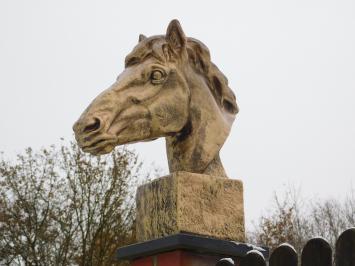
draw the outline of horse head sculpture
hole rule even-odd
[[[211,61],[208,48],[201,42],[195,39],[186,37],[178,21],[173,19],[168,26],[166,35],[147,37],[140,35],[139,42],[130,54],[125,58],[125,68],[112,86],[97,96],[87,108],[73,127],[77,141],[82,150],[96,155],[108,153],[118,145],[151,140],[161,137],[165,137],[169,167],[170,172],[183,171],[206,174],[222,177],[227,177],[224,170],[219,157],[219,152],[228,135],[238,110],[234,94],[228,86],[227,78],[223,74]]]

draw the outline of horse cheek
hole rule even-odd
[[[173,97],[164,97],[158,104],[154,104],[154,106],[151,106],[152,128],[154,136],[161,137],[166,136],[171,134],[179,132],[187,122],[188,113],[188,109],[183,101],[181,102],[179,101],[183,99],[177,99],[176,95]]]
[[[158,99],[153,103],[151,107],[152,120],[153,128],[157,131],[158,136],[165,136],[179,132],[183,128],[187,122],[188,116],[188,110],[189,100],[188,91],[185,85],[178,77],[176,73],[172,72],[162,88]]]

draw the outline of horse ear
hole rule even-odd
[[[186,46],[186,38],[181,26],[178,20],[175,19],[171,21],[168,26],[166,35],[166,39],[170,47],[174,50],[180,51],[182,49]]]
[[[139,42],[143,41],[144,40],[148,38],[144,35],[142,34],[141,34],[139,36]]]

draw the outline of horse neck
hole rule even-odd
[[[205,174],[226,178],[227,177],[221,162],[219,155],[219,151],[229,133],[229,128],[226,128],[222,120],[219,107],[217,105],[208,87],[202,79],[189,83],[191,93],[190,106],[190,119],[183,129],[179,133],[174,136],[166,137],[166,144],[169,167],[170,172],[183,171]]]
[[[183,144],[175,141],[177,140],[173,137],[166,137],[166,145],[168,161],[169,168],[169,172],[184,171],[209,175],[223,178],[227,178],[225,171],[220,159],[219,152],[217,152],[211,161],[207,162],[203,161],[199,158],[194,156],[196,153],[196,148],[199,145],[194,145],[194,141],[187,141]],[[189,150],[185,150],[185,146],[190,145],[186,143],[190,143],[194,146]]]

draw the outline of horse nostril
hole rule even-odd
[[[86,126],[83,130],[84,133],[87,133],[92,132],[97,130],[101,127],[101,123],[99,119],[98,118],[94,118],[94,122]]]

